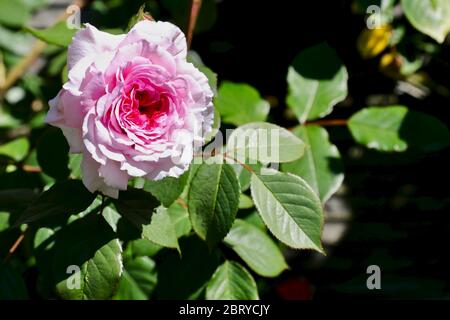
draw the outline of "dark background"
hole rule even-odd
[[[345,203],[351,212],[347,230],[340,242],[328,248],[328,256],[322,260],[309,253],[296,252],[289,262],[292,269],[274,282],[279,296],[294,298],[307,298],[313,294],[316,299],[333,299],[338,297],[365,298],[447,298],[449,290],[449,252],[448,248],[450,228],[448,217],[450,204],[448,178],[449,149],[437,153],[425,155],[412,151],[401,154],[387,154],[361,149],[357,158],[351,156],[354,144],[346,127],[330,127],[328,131],[344,157],[346,191],[336,199]],[[220,79],[249,83],[257,88],[263,96],[275,96],[279,104],[272,109],[271,115],[275,121],[289,127],[295,123],[284,118],[287,68],[300,50],[326,40],[337,52],[349,71],[349,98],[336,108],[327,118],[346,118],[367,104],[368,95],[393,95],[396,82],[378,71],[378,60],[362,60],[356,48],[356,39],[364,27],[364,17],[351,14],[351,1],[227,1],[220,2],[217,22],[209,32],[194,36],[193,49],[199,52],[204,62],[218,74]],[[436,116],[448,125],[449,98],[433,93],[424,100],[418,100],[406,95],[396,96],[397,103]],[[424,68],[437,82],[449,87],[449,46],[443,46],[442,52]],[[381,267],[383,289],[371,291],[366,288],[366,268],[373,263]],[[278,296],[271,292],[270,297]]]

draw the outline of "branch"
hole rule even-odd
[[[21,233],[21,234],[10,248],[8,251],[8,253],[4,260],[4,262],[7,262],[12,256],[19,246],[23,241],[27,232],[28,228]]]
[[[246,170],[251,173],[255,173],[255,171],[248,165],[242,162],[235,158],[230,156],[226,153],[223,153],[223,155],[224,157],[234,161],[240,165]]]
[[[319,120],[305,123],[305,125],[310,125],[329,126],[343,126],[347,125],[348,120],[346,119],[327,119],[323,120]]]
[[[42,171],[42,169],[40,167],[28,165],[24,164],[23,166],[22,164],[22,170],[29,173],[41,173]]]
[[[191,10],[190,10],[188,26],[187,39],[188,48],[190,48],[192,42],[193,34],[196,24],[199,12],[202,4],[202,0],[191,0]]]

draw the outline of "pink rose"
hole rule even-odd
[[[49,102],[51,107],[46,118],[47,123],[61,128],[70,145],[70,153],[83,153],[82,169],[84,185],[92,192],[97,191],[117,199],[119,190],[126,190],[129,179],[136,177],[158,180],[168,176],[177,177],[187,170],[193,158],[193,146],[203,143],[205,135],[211,131],[213,116],[212,91],[204,74],[186,61],[187,48],[184,34],[175,26],[166,22],[140,21],[125,35],[112,35],[101,31],[90,25],[76,33],[68,50],[68,80],[56,97]]]

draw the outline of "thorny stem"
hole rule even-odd
[[[189,15],[187,38],[188,49],[189,48],[190,48],[192,42],[193,34],[196,24],[199,12],[202,4],[202,0],[191,0],[191,9]]]

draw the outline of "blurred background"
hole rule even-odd
[[[277,278],[258,281],[262,298],[283,299],[318,299],[357,298],[362,299],[449,298],[450,255],[448,249],[450,229],[449,219],[450,199],[448,183],[449,149],[425,154],[415,150],[402,153],[381,153],[356,145],[346,127],[332,126],[327,128],[332,142],[339,147],[345,167],[345,178],[342,188],[326,203],[326,220],[323,239],[328,256],[302,251],[283,249],[290,269]],[[204,64],[218,74],[219,81],[245,82],[255,87],[271,104],[270,121],[289,128],[297,124],[296,117],[287,110],[285,100],[287,89],[286,77],[289,65],[301,50],[324,41],[335,49],[349,72],[349,96],[335,107],[328,119],[346,119],[365,106],[401,104],[436,117],[448,125],[450,114],[450,41],[440,44],[413,28],[405,18],[400,6],[395,5],[390,27],[399,38],[374,49],[364,47],[364,33],[366,29],[367,7],[380,1],[361,0],[307,1],[204,0],[191,48],[198,53]],[[48,107],[47,101],[56,95],[65,76],[66,50],[52,45],[36,49],[36,39],[30,34],[22,31],[24,27],[44,28],[54,24],[72,1],[60,0],[16,0],[22,8],[14,17],[1,8],[12,0],[0,0],[0,88],[4,87],[7,73],[35,49],[38,53],[29,66],[7,90],[1,90],[0,118],[0,154],[5,153],[1,145],[24,135],[28,139],[27,146],[16,146],[20,168],[0,157],[0,190],[26,190],[44,187],[53,178],[32,170],[37,167],[39,155],[35,148],[44,134],[50,136],[56,134],[42,122]],[[137,12],[143,1],[128,0],[78,1],[82,8],[81,21],[90,23],[101,29],[119,33],[127,27],[130,17]],[[190,0],[146,0],[146,8],[155,19],[172,21],[186,31],[189,14]],[[0,257],[5,256],[21,230],[4,230],[5,215],[0,214]],[[50,167],[68,155],[64,138],[57,136],[42,152],[53,152],[55,156]],[[16,265],[30,284],[37,276],[23,250],[17,253]],[[377,264],[381,270],[381,290],[368,290],[366,286],[367,268]],[[26,205],[35,196],[24,191],[13,195]],[[21,208],[4,206],[0,210],[13,214]],[[25,148],[26,158],[20,158],[20,148]],[[13,196],[3,193],[3,204]]]

